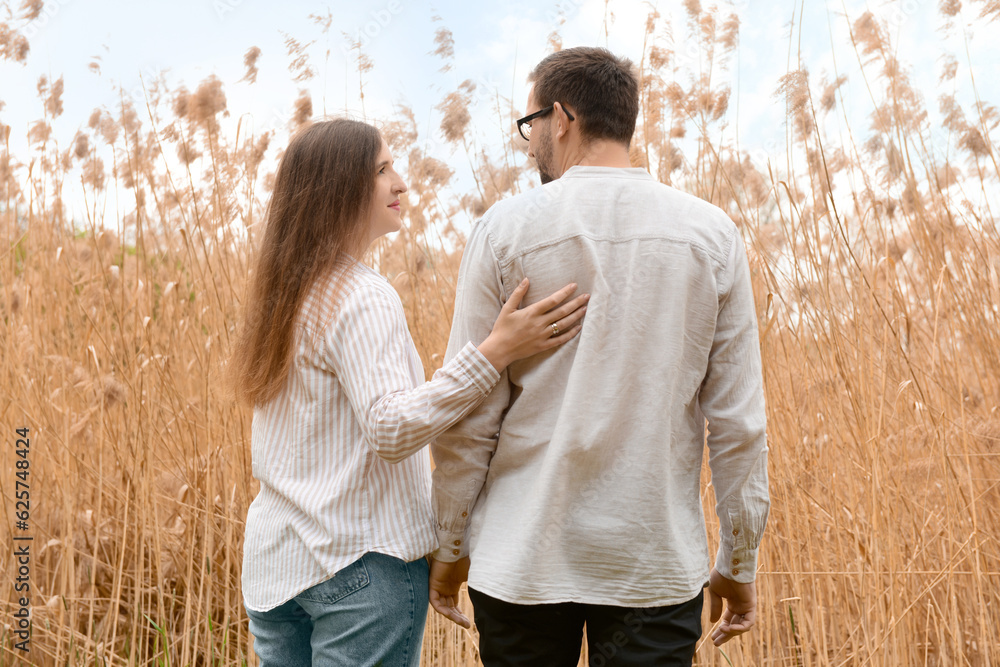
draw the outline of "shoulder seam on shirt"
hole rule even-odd
[[[705,245],[693,239],[672,238],[661,234],[651,235],[638,235],[620,239],[599,237],[584,233],[578,232],[523,248],[509,255],[497,253],[497,243],[490,222],[498,208],[512,208],[515,215],[524,215],[518,200],[544,188],[537,188],[517,196],[496,202],[481,217],[477,224],[483,224],[493,255],[502,271],[508,269],[518,259],[538,250],[554,246],[574,238],[582,237],[597,242],[621,243],[637,240],[661,240],[700,249],[710,258],[718,264],[726,264],[731,244],[721,256]],[[721,209],[704,200],[661,183],[651,177],[649,182],[669,188],[681,195],[689,196],[723,214],[732,227],[736,228],[731,219]]]
[[[497,249],[498,244],[490,227],[488,217],[492,218],[491,212],[495,206],[488,209],[480,219],[478,224],[482,224],[489,249],[499,273],[500,283],[503,299],[506,300],[509,296],[506,291],[506,285],[504,281],[504,268],[509,264],[502,260],[498,254]]]
[[[729,272],[731,267],[729,266],[734,245],[739,237],[741,239],[739,229],[734,225],[728,239],[729,242],[726,247],[726,251],[724,257],[724,262],[717,278],[717,293],[721,297],[723,293],[719,282],[722,276]]]
[[[581,232],[577,232],[566,236],[546,241],[523,249],[504,260],[497,258],[500,266],[508,269],[516,260],[533,252],[558,245],[575,238],[586,238],[594,242],[619,243],[628,243],[639,240],[646,241],[663,241],[669,243],[694,247],[700,250],[717,263],[725,263],[725,258],[728,254],[728,247],[726,255],[721,257],[704,245],[693,240],[668,237],[661,235],[637,235],[619,239],[599,237]]]

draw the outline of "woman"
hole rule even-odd
[[[518,311],[528,281],[514,289],[489,336],[477,346],[472,341],[426,384],[397,294],[383,277],[357,261],[376,238],[401,228],[399,195],[407,188],[393,168],[390,150],[375,128],[355,121],[340,119],[313,123],[295,135],[282,157],[269,206],[267,226],[251,281],[243,329],[230,364],[237,397],[253,407],[252,469],[262,488],[248,510],[244,547],[243,594],[257,653],[264,667],[308,665],[418,665],[428,598],[428,566],[424,556],[437,547],[430,503],[428,456],[414,453],[469,412],[490,392],[506,364],[568,341],[579,331],[587,294],[559,306],[576,289],[574,284],[535,304]]]

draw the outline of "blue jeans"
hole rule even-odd
[[[254,649],[261,661],[261,667],[341,667],[417,667],[428,607],[428,562],[423,558],[408,563],[395,557],[370,552],[335,574],[332,578],[304,591],[289,601],[269,611],[259,612],[247,608],[250,630],[254,637]]]

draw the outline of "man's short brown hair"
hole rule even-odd
[[[608,139],[629,145],[635,129],[639,103],[638,81],[633,64],[629,59],[616,56],[606,49],[598,47],[576,47],[559,51],[544,58],[529,75],[528,80],[534,83],[534,98],[540,109],[559,102],[570,107],[575,116],[577,112],[582,136],[586,139]]]

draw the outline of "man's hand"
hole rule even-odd
[[[749,631],[756,621],[756,593],[755,582],[747,583],[739,583],[726,578],[713,568],[710,575],[709,591],[710,597],[710,619],[713,624],[722,617],[722,621],[712,634],[712,639],[715,646],[720,646],[734,637]],[[723,597],[726,601],[726,608],[723,614]]]
[[[438,612],[464,628],[471,628],[471,621],[458,609],[459,593],[461,584],[467,581],[470,563],[470,559],[466,557],[452,563],[439,561],[431,559],[429,584],[430,588],[430,605]]]

